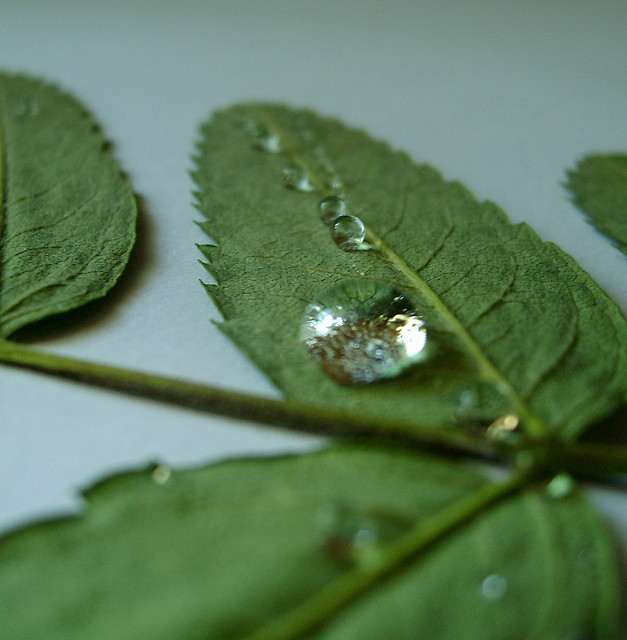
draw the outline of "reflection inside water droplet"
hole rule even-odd
[[[315,191],[316,188],[310,179],[305,169],[299,165],[293,164],[283,167],[283,175],[284,185],[288,188],[303,192],[310,192]]]
[[[563,499],[571,495],[575,487],[575,482],[569,474],[563,472],[554,476],[549,482],[546,487],[546,492],[549,497],[553,499]]]
[[[346,202],[343,198],[332,195],[324,198],[320,201],[318,206],[321,219],[326,224],[330,224],[336,221],[340,217],[345,215],[347,210]]]
[[[349,215],[341,215],[334,221],[331,231],[332,237],[335,242],[342,250],[351,251],[367,250],[371,247],[365,243],[366,231],[364,223],[360,218]]]
[[[310,354],[324,372],[336,381],[345,384],[362,385],[397,376],[426,358],[427,332],[423,321],[406,297],[386,283],[367,280],[347,280],[324,293],[306,308],[301,329],[301,338]]]
[[[172,473],[171,469],[166,465],[158,465],[153,468],[152,473],[152,479],[155,484],[160,485],[164,485],[170,480]]]
[[[482,581],[481,586],[481,592],[484,598],[491,601],[501,600],[506,594],[508,587],[508,581],[506,577],[501,574],[491,574]]]

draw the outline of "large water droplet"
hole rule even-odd
[[[333,239],[340,248],[346,251],[356,251],[368,249],[371,247],[365,243],[366,231],[364,223],[360,218],[349,215],[342,215],[337,218],[333,224],[331,232]]]
[[[318,206],[321,219],[326,224],[330,224],[336,221],[340,217],[345,215],[347,210],[346,202],[343,198],[333,195],[324,198],[320,201]]]
[[[282,146],[279,136],[273,132],[264,124],[252,119],[244,122],[244,129],[252,137],[252,146],[256,149],[274,154],[282,151]]]
[[[484,579],[481,584],[481,592],[484,598],[491,601],[501,600],[505,595],[508,589],[508,581],[506,577],[501,574],[491,574]]]
[[[308,351],[323,371],[336,381],[345,384],[362,385],[397,376],[426,358],[427,332],[424,323],[408,299],[388,284],[370,280],[347,280],[322,294],[306,308],[301,329],[301,337]]]
[[[284,185],[288,188],[303,192],[310,192],[315,191],[316,188],[310,179],[305,169],[301,166],[295,164],[291,164],[283,167],[283,175]]]

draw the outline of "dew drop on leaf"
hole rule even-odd
[[[316,187],[311,181],[306,171],[303,167],[296,164],[288,164],[283,169],[283,178],[284,184],[287,188],[303,192],[310,192],[315,191]]]
[[[513,413],[508,413],[493,421],[488,427],[486,433],[489,439],[496,442],[513,443],[519,440],[521,435],[520,430],[520,421],[518,416]]]
[[[333,239],[342,250],[349,251],[357,251],[371,248],[365,242],[366,232],[364,223],[360,218],[349,215],[342,215],[337,218],[333,224],[331,232]]]
[[[280,139],[277,135],[270,130],[262,123],[251,119],[244,123],[244,130],[251,136],[253,148],[275,154],[282,152],[282,147]]]
[[[427,332],[424,322],[408,299],[391,286],[383,282],[368,280],[347,280],[323,293],[306,308],[301,327],[301,338],[308,352],[324,372],[337,382],[344,384],[363,385],[398,376],[411,367],[425,360],[427,356]]]
[[[24,118],[30,116],[36,116],[39,112],[39,104],[35,101],[31,99],[22,99],[15,104],[14,111],[14,115],[19,118]]]
[[[327,182],[327,187],[330,192],[338,194],[341,193],[344,187],[344,183],[338,175],[332,175]]]
[[[172,473],[171,469],[166,465],[161,464],[155,466],[152,470],[152,479],[155,484],[160,485],[164,485],[170,480]]]
[[[408,530],[413,525],[406,518],[396,513],[384,511],[373,511],[363,512],[344,503],[328,503],[320,507],[316,514],[316,525],[323,537],[322,549],[326,556],[335,562],[356,565],[365,570],[375,570],[379,567],[385,545],[391,543]]]
[[[508,581],[506,577],[501,574],[491,574],[484,579],[481,584],[481,595],[487,600],[494,601],[502,599],[506,595],[508,588]]]
[[[332,224],[340,217],[346,215],[347,208],[345,200],[338,196],[332,195],[324,198],[320,201],[318,207],[321,219],[326,224]]]

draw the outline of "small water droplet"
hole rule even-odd
[[[507,413],[494,421],[487,427],[487,435],[492,441],[512,444],[521,439],[520,426],[520,421],[517,415],[512,413]]]
[[[14,111],[14,115],[19,118],[22,118],[30,116],[36,116],[39,112],[39,106],[37,102],[31,99],[22,99],[15,104]]]
[[[501,574],[491,574],[484,579],[481,584],[481,592],[484,598],[491,601],[501,600],[506,595],[508,588],[508,581],[506,577]]]
[[[486,434],[489,438],[506,439],[515,434],[518,424],[518,418],[511,410],[511,402],[494,384],[481,381],[476,381],[462,390],[459,395],[453,416],[457,423],[480,434]]]
[[[575,482],[569,474],[562,472],[554,476],[548,483],[546,487],[546,492],[549,497],[553,499],[563,499],[571,495],[575,487]]]
[[[347,280],[322,294],[306,308],[301,329],[301,337],[309,353],[324,372],[336,381],[345,384],[363,385],[398,376],[411,367],[426,359],[427,333],[424,322],[407,298],[388,284],[376,281],[362,280]]]
[[[338,195],[341,194],[344,188],[344,183],[338,175],[331,175],[327,182],[327,188],[330,192]]]
[[[324,198],[320,201],[318,207],[321,219],[326,224],[330,224],[336,221],[340,217],[345,215],[347,210],[346,202],[343,198],[333,195]]]
[[[327,556],[336,562],[355,565],[366,571],[376,571],[381,565],[385,545],[389,544],[408,531],[414,524],[413,520],[401,514],[391,511],[378,509],[365,511],[352,508],[344,503],[330,503],[322,506],[317,512],[315,522],[324,537],[323,550]]]
[[[293,164],[283,167],[283,175],[284,185],[288,188],[303,192],[310,192],[315,191],[316,188],[310,179],[305,169],[299,165]]]
[[[172,470],[166,465],[161,464],[154,467],[152,471],[152,479],[155,484],[159,485],[163,485],[167,483],[170,479],[172,474]]]
[[[282,146],[279,136],[273,132],[264,124],[250,118],[243,123],[244,129],[252,137],[252,145],[255,149],[275,154],[282,151]]]
[[[360,218],[349,215],[342,215],[337,218],[333,224],[332,229],[332,238],[341,249],[345,251],[356,251],[368,249],[371,247],[365,243],[366,232],[364,223]]]

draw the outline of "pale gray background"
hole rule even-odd
[[[502,205],[514,221],[528,221],[543,236],[569,251],[626,310],[627,304],[626,259],[586,223],[569,202],[562,185],[564,170],[589,151],[627,149],[627,1],[498,1],[447,0],[367,2],[329,1],[37,2],[0,0],[0,68],[43,76],[60,83],[86,103],[104,127],[145,206],[141,255],[134,258],[135,270],[101,312],[41,343],[55,352],[275,396],[273,388],[208,321],[219,317],[196,280],[204,276],[194,244],[206,240],[191,221],[198,218],[191,203],[190,156],[199,123],[214,109],[240,100],[265,99],[311,107],[362,127],[468,185],[481,198],[490,198]],[[77,508],[77,491],[105,474],[159,460],[175,465],[193,464],[234,455],[302,450],[320,444],[320,440],[264,429],[90,389],[25,372],[0,367],[0,531],[36,518]],[[624,493],[595,490],[594,496],[627,547],[627,504]]]

